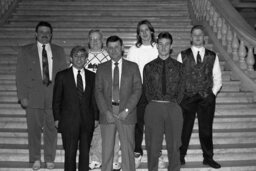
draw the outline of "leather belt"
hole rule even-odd
[[[119,102],[112,102],[112,105],[115,106],[119,106]]]

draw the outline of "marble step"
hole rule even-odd
[[[222,165],[221,171],[256,171],[255,160],[245,160],[243,161],[235,161],[237,162],[229,161],[221,161],[221,165]],[[31,171],[32,164],[22,161],[9,161],[7,162],[0,162],[1,166],[0,171]],[[202,162],[187,162],[186,165],[182,166],[181,171],[212,171],[215,169],[212,169],[202,164]],[[148,171],[147,167],[147,163],[143,162],[139,168],[135,170],[139,171]],[[63,171],[63,163],[56,163],[56,167],[55,167],[54,171]],[[41,168],[40,171],[48,171],[47,169]],[[157,169],[160,171],[166,171],[166,168],[162,169]],[[94,169],[94,171],[102,171],[99,169]]]

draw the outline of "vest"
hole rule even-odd
[[[207,49],[205,49],[205,55],[202,63],[199,67],[196,63],[191,48],[181,52],[182,60],[184,65],[185,83],[185,94],[189,95],[193,95],[197,93],[201,94],[202,93],[208,93],[212,91],[213,83],[213,81],[212,72],[216,56],[217,55],[213,52]]]

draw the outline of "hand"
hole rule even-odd
[[[59,123],[59,121],[57,119],[55,122],[55,128],[58,129]]]
[[[24,109],[25,108],[28,106],[28,99],[26,98],[24,98],[20,100],[21,105]]]
[[[106,114],[106,118],[108,123],[113,123],[115,120],[113,114],[109,111],[107,111]]]
[[[95,128],[99,126],[99,121],[95,120]]]
[[[128,111],[127,113],[124,109],[119,115],[119,119],[121,120],[125,120],[128,115]]]

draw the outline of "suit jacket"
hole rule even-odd
[[[95,101],[94,90],[95,77],[95,73],[92,72],[85,69],[85,77],[86,85],[81,102],[80,101],[77,93],[77,89],[75,81],[72,67],[59,72],[56,76],[53,94],[53,109],[54,121],[59,120],[59,132],[62,132],[68,129],[78,129],[78,126],[82,126],[84,129],[93,130],[94,124],[95,119],[98,119],[98,115],[97,106]]]
[[[16,76],[17,94],[19,100],[26,98],[28,99],[28,108],[47,108],[52,109],[52,94],[55,76],[57,72],[66,68],[67,66],[66,58],[63,47],[58,46],[53,44],[49,45],[51,46],[53,62],[52,77],[52,83],[47,87],[43,85],[42,80],[41,71],[38,52],[37,43],[26,45],[22,47],[18,55],[18,58],[16,70]]]
[[[122,66],[122,73],[121,78],[119,95],[120,101],[119,108],[120,112],[128,107],[129,113],[125,120],[121,122],[128,124],[134,124],[137,122],[136,111],[136,106],[140,98],[142,90],[141,78],[139,70],[137,64],[123,59]],[[106,111],[112,112],[112,62],[111,60],[104,63],[100,64],[98,68],[96,73],[95,88],[95,94],[96,100],[100,113],[99,120],[102,125],[108,123],[106,117]]]

